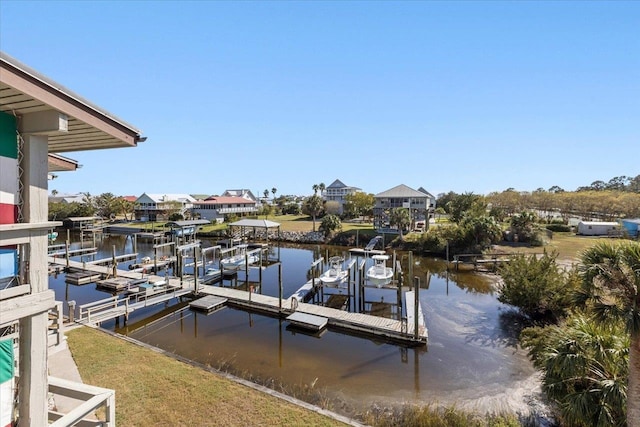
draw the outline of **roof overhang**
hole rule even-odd
[[[48,172],[74,171],[80,167],[77,161],[54,153],[48,153]]]
[[[4,53],[0,52],[0,110],[17,117],[19,130],[22,119],[33,113],[40,113],[53,110],[60,113],[66,121],[65,125],[58,131],[47,133],[50,153],[90,150],[111,148],[132,147],[145,140],[140,131],[60,85]]]

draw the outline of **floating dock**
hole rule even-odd
[[[77,285],[83,285],[96,282],[102,279],[103,275],[100,273],[89,271],[79,271],[75,270],[67,273],[65,278],[65,282],[70,284]]]
[[[125,277],[116,277],[97,281],[96,283],[99,287],[113,291],[119,291],[130,290],[133,288],[139,289],[140,286],[148,283],[148,279],[145,278],[133,279]]]
[[[222,307],[226,304],[227,300],[226,298],[223,298],[212,295],[207,295],[207,296],[200,298],[189,303],[190,308],[201,311],[210,312],[217,309]]]
[[[318,332],[322,330],[326,327],[328,323],[328,319],[324,317],[309,314],[300,312],[295,312],[285,318],[293,325],[300,328],[307,329]]]

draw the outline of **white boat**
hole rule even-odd
[[[349,274],[348,270],[344,270],[342,265],[343,261],[343,257],[333,257],[329,259],[330,267],[327,271],[323,272],[319,277],[323,284],[329,286],[337,286],[343,282],[347,279]]]
[[[219,262],[223,270],[227,270],[234,271],[244,268],[247,263],[250,265],[255,263],[259,261],[258,255],[254,253],[247,254],[247,245],[240,245],[236,247],[237,251],[235,255],[228,257],[224,258]]]
[[[374,260],[374,264],[367,270],[366,277],[371,283],[378,287],[381,287],[390,283],[392,279],[393,275],[393,269],[386,266],[386,262],[389,258],[389,255],[373,255],[372,258]]]

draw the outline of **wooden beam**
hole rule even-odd
[[[0,301],[0,326],[6,325],[14,322],[20,319],[42,313],[47,311],[55,306],[55,294],[53,290],[47,290],[45,291],[31,294],[6,300]]]

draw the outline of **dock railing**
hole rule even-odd
[[[126,316],[135,309],[156,304],[191,292],[191,289],[184,289],[177,287],[169,286],[165,283],[145,290],[133,293],[123,298],[116,296],[111,297],[78,306],[79,311],[77,321],[81,323],[98,323],[122,315]]]

